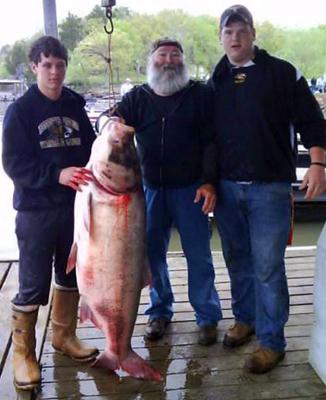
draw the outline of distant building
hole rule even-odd
[[[0,79],[0,101],[13,101],[19,97],[24,93],[27,88],[25,82],[21,80],[13,79]]]

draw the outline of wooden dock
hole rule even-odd
[[[230,302],[229,281],[221,253],[214,253],[214,263],[216,270],[216,284],[221,298],[224,318],[219,325],[218,343],[209,347],[203,347],[197,344],[197,330],[192,309],[188,301],[185,258],[180,253],[170,254],[170,273],[176,299],[174,321],[168,326],[168,335],[158,342],[146,342],[143,337],[144,327],[147,319],[144,315],[144,309],[148,299],[146,288],[143,292],[132,343],[133,348],[161,372],[164,378],[161,383],[136,380],[123,374],[119,376],[87,365],[83,366],[63,356],[56,354],[51,347],[51,327],[48,323],[50,306],[41,308],[37,328],[37,350],[42,368],[42,381],[39,393],[30,393],[16,392],[12,382],[10,323],[10,301],[17,289],[17,262],[0,262],[0,400],[27,399],[138,400],[265,400],[278,399],[295,400],[304,399],[315,400],[326,399],[326,387],[318,377],[308,362],[310,336],[313,320],[313,291],[315,260],[315,250],[287,250],[286,259],[287,273],[291,298],[290,303],[290,317],[285,331],[288,343],[286,357],[273,371],[263,375],[252,375],[242,369],[244,355],[250,353],[256,344],[255,340],[235,350],[224,349],[221,343],[225,331],[233,323]],[[78,327],[78,336],[101,350],[106,346],[103,334],[89,323]]]

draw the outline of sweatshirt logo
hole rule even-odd
[[[40,146],[43,149],[48,148],[52,148],[72,146],[81,146],[81,140],[79,130],[79,124],[75,121],[70,118],[66,117],[61,117],[57,116],[46,119],[38,126]]]
[[[234,83],[238,84],[243,83],[245,82],[247,75],[244,73],[237,73],[234,77]]]

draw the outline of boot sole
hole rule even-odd
[[[218,339],[213,339],[211,340],[198,340],[198,344],[202,346],[213,346],[211,345],[216,344],[217,340]]]
[[[228,338],[224,337],[223,344],[224,347],[230,349],[238,347],[246,343],[251,340],[251,336],[254,335],[254,332],[250,334],[242,339],[237,341],[233,341]]]
[[[245,363],[244,368],[247,372],[248,372],[259,375],[262,374],[266,373],[270,371],[277,366],[277,364],[281,362],[285,357],[285,351],[275,362],[271,364],[268,368],[260,370],[261,369],[256,369],[246,365]]]
[[[17,389],[25,391],[31,391],[40,386],[41,381],[29,383],[20,383],[16,381],[14,381],[14,385]]]
[[[143,335],[146,337],[144,338],[150,341],[157,341],[163,338],[163,337],[165,333],[165,331],[163,334],[158,336],[154,335],[152,336],[147,334]]]
[[[69,354],[64,352],[61,350],[57,348],[52,345],[52,346],[56,352],[60,354],[68,357],[73,360],[78,362],[85,363],[95,360],[99,353],[99,351],[97,351],[86,357],[80,358],[75,357]]]

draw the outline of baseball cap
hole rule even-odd
[[[231,20],[239,20],[249,25],[253,28],[254,26],[252,14],[250,12],[245,6],[241,5],[233,5],[225,10],[222,14],[220,18],[220,30],[222,30],[230,21]]]
[[[158,39],[154,42],[153,43],[150,52],[152,53],[158,49],[159,47],[166,46],[173,46],[177,47],[183,54],[183,49],[181,45],[177,40],[166,37]]]

